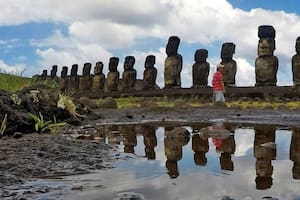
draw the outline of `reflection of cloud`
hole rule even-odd
[[[253,152],[249,152],[249,150],[249,149],[253,149],[254,139],[254,130],[252,129],[236,129],[235,131],[235,135],[240,137],[235,137],[236,146],[236,150],[234,154],[235,157],[249,155],[249,153],[252,155]]]

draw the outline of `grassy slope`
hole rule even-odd
[[[4,74],[0,73],[0,89],[1,89],[12,92],[22,89],[22,88],[31,84],[31,78],[17,76],[8,74]]]

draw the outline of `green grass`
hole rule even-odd
[[[31,84],[32,80],[31,78],[16,76],[17,75],[4,74],[0,73],[0,89],[2,89],[10,92],[14,92],[23,88],[26,86],[32,85]]]

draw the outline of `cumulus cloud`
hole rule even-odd
[[[143,40],[146,44],[149,38],[155,38],[165,42],[170,35],[178,35],[183,43],[196,44],[204,48],[213,46],[217,43],[232,42],[236,43],[236,52],[234,56],[238,63],[237,85],[253,85],[254,62],[257,55],[257,45],[258,41],[257,32],[258,26],[265,24],[273,25],[277,31],[276,38],[276,50],[274,54],[278,57],[280,62],[278,80],[280,84],[291,84],[291,78],[284,78],[285,74],[291,77],[290,64],[291,55],[295,54],[295,40],[299,34],[300,17],[294,13],[287,13],[283,11],[274,11],[258,8],[247,11],[233,7],[227,0],[216,0],[212,1],[202,0],[175,0],[171,1],[163,0],[133,0],[129,1],[115,0],[108,1],[96,0],[66,0],[62,1],[58,0],[33,1],[29,0],[12,0],[8,3],[1,0],[0,5],[3,9],[0,15],[0,25],[16,25],[31,22],[42,22],[53,23],[62,22],[67,28],[67,35],[62,35],[59,31],[41,42],[35,40],[32,44],[37,46],[37,54],[42,60],[40,65],[76,63],[89,61],[93,62],[99,59],[107,60],[114,50],[137,53],[136,59],[144,59],[146,55],[141,52],[152,53],[147,49],[133,51],[137,42]],[[182,74],[183,86],[190,87],[192,78],[190,67],[184,67]],[[185,52],[183,52],[184,65],[192,65],[193,61],[185,59]],[[163,64],[162,58],[164,54],[157,50],[158,55],[161,60],[159,64]],[[157,44],[153,49],[158,49],[166,44]],[[161,76],[157,79],[161,84]],[[6,43],[1,40],[0,45]],[[252,78],[247,75],[249,71]],[[150,41],[149,47],[153,45]]]
[[[23,73],[27,67],[25,64],[21,64],[11,65],[6,64],[3,60],[0,60],[0,73],[3,73],[17,75],[23,75]]]

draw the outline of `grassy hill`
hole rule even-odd
[[[21,89],[26,86],[30,85],[31,83],[32,78],[22,77],[14,75],[0,73],[0,89],[2,89],[7,91],[14,92]]]

